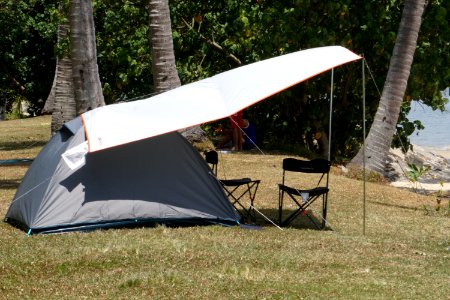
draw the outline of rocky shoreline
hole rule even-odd
[[[387,176],[392,186],[413,190],[424,194],[439,193],[446,195],[450,195],[450,148],[442,149],[413,145],[412,149],[405,154],[399,149],[391,149],[389,157],[389,166],[387,172]],[[412,163],[419,168],[429,169],[419,176],[416,182],[411,181],[406,174],[408,170],[408,163]]]

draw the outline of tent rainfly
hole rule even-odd
[[[330,46],[299,51],[243,66],[166,92],[144,100],[105,106],[87,112],[64,126],[47,144],[30,167],[17,191],[6,216],[6,221],[20,226],[30,233],[113,227],[150,222],[238,223],[238,216],[200,155],[179,135],[176,130],[226,117],[320,73],[362,58],[347,49],[339,46]]]

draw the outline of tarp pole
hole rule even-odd
[[[330,99],[330,104],[329,121],[329,125],[328,144],[328,161],[331,161],[331,142],[332,136],[331,138],[332,132],[332,122],[333,102],[333,97],[334,77],[334,68],[332,68],[331,73],[331,80]]]
[[[366,111],[365,104],[365,59],[363,56],[362,63],[362,76],[363,106],[363,147],[362,151],[363,155],[363,235],[365,235],[366,229],[366,156],[365,152],[366,144],[365,146],[366,130],[366,122],[365,109]]]

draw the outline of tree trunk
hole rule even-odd
[[[41,114],[44,115],[52,114],[53,108],[55,104],[56,85],[57,79],[57,75],[59,60],[57,57],[56,62],[54,78],[51,89],[47,98],[44,105],[43,109],[41,110]],[[58,31],[57,35],[59,41],[59,32],[60,28],[58,25]]]
[[[77,114],[80,114],[97,107],[105,105],[99,75],[97,61],[96,44],[92,4],[92,0],[71,0],[69,12],[71,53],[74,91]]]
[[[149,0],[149,13],[150,37],[152,53],[152,67],[154,87],[156,92],[163,92],[181,86],[181,83],[177,72],[174,52],[169,5],[168,0]],[[194,126],[179,131],[191,144],[200,143],[208,143],[209,141],[203,130],[198,126]]]
[[[152,52],[152,66],[154,86],[156,92],[163,92],[180,86],[181,84],[176,67],[173,43],[169,5],[168,0],[150,0],[149,3],[150,29],[150,36]]]
[[[366,167],[367,169],[384,175],[389,151],[395,132],[401,106],[406,89],[415,50],[420,29],[422,15],[426,4],[426,0],[406,0],[404,7],[396,41],[391,59],[387,76],[377,111],[366,141]],[[360,149],[357,155],[352,159],[351,164],[362,166],[363,160],[363,149]]]
[[[76,107],[74,96],[72,73],[72,62],[68,53],[60,58],[57,59],[57,63],[55,75],[54,97],[53,106],[49,108],[52,114],[51,129],[53,135],[58,130],[59,130],[63,124],[71,120],[77,116]],[[68,21],[67,22],[58,26],[58,41],[67,38],[69,27]],[[49,100],[47,99],[46,105]]]

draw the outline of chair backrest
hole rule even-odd
[[[331,165],[331,164],[328,160],[320,158],[311,160],[303,160],[292,158],[285,158],[282,165],[283,169],[283,185],[285,180],[285,172],[288,171],[292,172],[309,173],[315,173],[322,174],[318,182],[318,186],[325,175],[326,177],[326,186],[328,186],[328,175]]]
[[[283,170],[294,172],[311,173],[328,173],[330,169],[331,164],[328,160],[319,158],[307,161],[293,158],[285,158],[283,161]]]
[[[204,153],[205,157],[205,161],[209,164],[215,176],[216,175],[217,176],[218,155],[217,151],[213,150],[209,150],[211,151],[205,151]]]

